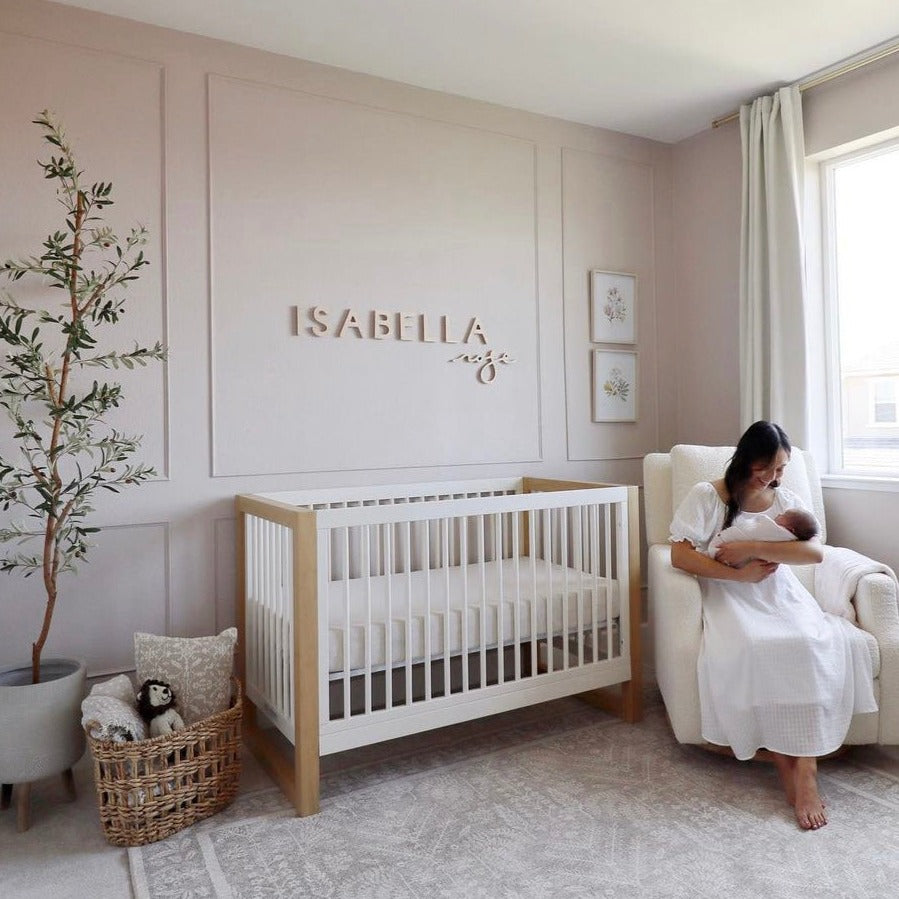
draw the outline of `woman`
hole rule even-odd
[[[824,555],[819,541],[737,541],[722,545],[712,559],[706,553],[712,538],[735,522],[766,513],[773,517],[792,507],[806,508],[801,498],[779,485],[792,451],[787,436],[778,425],[759,420],[741,438],[721,480],[696,484],[678,508],[671,526],[672,565],[699,577],[703,599],[703,635],[698,667],[703,738],[714,744],[730,746],[738,759],[751,759],[761,747],[771,752],[800,827],[814,830],[826,824],[825,808],[817,789],[817,758],[841,747],[854,713],[875,711],[871,661],[861,633],[845,619],[825,614],[788,566],[819,563]]]

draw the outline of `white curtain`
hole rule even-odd
[[[740,110],[743,162],[740,298],[741,423],[744,428],[762,418],[781,424],[794,444],[807,447],[809,435],[807,416],[807,340],[805,322],[805,284],[802,218],[803,210],[804,144],[800,90],[796,86],[779,89],[775,95],[760,98]]]

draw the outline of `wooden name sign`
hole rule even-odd
[[[464,328],[455,328],[449,315],[431,316],[425,313],[409,313],[375,310],[360,315],[352,308],[345,308],[338,316],[332,316],[331,311],[323,306],[314,306],[307,309],[309,323],[304,330],[308,335],[318,338],[329,336],[336,338],[354,337],[360,339],[411,341],[425,343],[462,344],[480,343],[481,347],[478,351],[461,353],[448,361],[476,364],[478,382],[488,385],[495,380],[498,366],[514,363],[514,359],[506,352],[487,349],[488,337],[479,317],[472,315]],[[296,335],[300,333],[300,307],[295,307]]]

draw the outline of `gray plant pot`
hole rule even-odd
[[[84,695],[86,667],[82,660],[48,659],[41,664],[41,683],[31,684],[31,667],[13,667],[0,669],[0,784],[28,783],[66,771],[80,759],[85,749],[85,736],[80,724],[80,707]]]

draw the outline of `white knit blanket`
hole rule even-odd
[[[891,568],[853,550],[842,547],[824,546],[824,557],[822,562],[815,567],[814,585],[816,599],[824,611],[843,617],[856,622],[856,613],[852,601],[861,578],[869,574],[878,573],[886,574],[896,583],[896,575]]]

